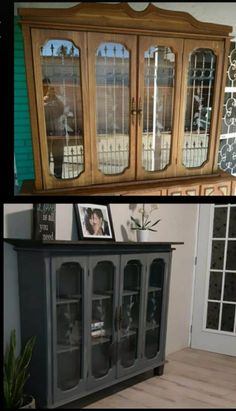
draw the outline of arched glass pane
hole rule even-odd
[[[113,325],[112,321],[114,308],[113,309],[114,301],[114,277],[115,269],[113,263],[109,261],[100,261],[93,270],[93,285],[92,308],[91,337],[92,351],[91,362],[92,374],[96,379],[101,378],[108,374],[109,371],[112,367],[112,360],[111,349],[113,342],[113,336],[112,331]]]
[[[142,156],[142,164],[145,170],[150,171],[154,171],[163,170],[170,162],[170,154],[172,134],[174,95],[175,71],[175,54],[167,47],[158,46],[156,47],[151,47],[144,53],[144,96],[143,119],[143,126],[142,143],[143,147]]]
[[[145,354],[146,358],[150,359],[155,357],[159,351],[160,347],[160,336],[162,304],[162,299],[164,278],[165,264],[164,260],[160,259],[154,259],[150,266],[149,273],[148,295],[146,317],[146,323],[145,350]]]
[[[80,63],[80,52],[71,41],[51,39],[41,47],[41,64],[43,83],[44,109],[46,128],[50,173],[52,175],[58,179],[70,179],[77,178],[84,170],[84,154],[83,131],[82,108],[81,86]]]
[[[189,57],[188,82],[186,107],[185,122],[184,141],[182,149],[182,163],[185,167],[190,168],[199,167],[207,160],[208,154],[209,137],[210,133],[214,85],[216,61],[216,57],[212,51],[207,49],[196,49]]]
[[[129,260],[124,269],[122,297],[122,311],[120,351],[120,362],[123,368],[128,368],[133,366],[138,356],[139,325],[140,313],[140,301],[141,279],[141,274],[142,266],[139,260]]]
[[[60,390],[65,391],[69,390],[77,386],[82,376],[83,341],[83,323],[82,307],[83,305],[82,298],[83,271],[81,267],[78,263],[71,262],[67,262],[60,265],[56,275],[56,315],[57,321],[56,325],[57,333],[56,337],[57,345],[57,386]]]
[[[130,92],[129,87],[130,59],[129,52],[121,43],[102,43],[97,50],[96,57],[96,121],[98,169],[105,175],[113,175],[122,173],[129,165],[129,110]]]

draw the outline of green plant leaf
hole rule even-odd
[[[25,346],[17,360],[17,369],[27,368],[31,359],[33,347],[35,343],[35,337],[31,337],[27,342]]]
[[[145,227],[150,223],[152,222],[150,220],[146,222],[144,226]]]
[[[148,228],[148,230],[153,232],[157,232],[158,231],[150,228]]]
[[[141,226],[137,220],[135,220],[131,215],[131,220],[139,227],[141,228]]]
[[[14,329],[11,333],[9,346],[6,352],[4,360],[4,400],[5,408],[16,409],[22,406],[23,402],[23,392],[24,386],[26,382],[30,375],[28,371],[29,364],[32,356],[32,352],[35,342],[35,337],[31,337],[26,343],[21,351],[20,355],[16,358],[15,352],[16,348],[16,334]]]
[[[157,223],[161,221],[161,219],[158,220],[150,226],[152,227],[155,226],[157,224],[159,224]]]

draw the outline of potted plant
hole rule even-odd
[[[32,351],[34,346],[35,341],[35,337],[31,337],[26,343],[22,349],[20,355],[16,357],[16,334],[15,330],[12,330],[10,338],[10,342],[8,348],[7,346],[6,354],[4,358],[4,408],[16,409],[21,408],[35,408],[35,401],[33,397],[28,395],[25,395],[23,391],[26,382],[30,375],[28,369],[32,355]]]
[[[145,210],[145,204],[143,204],[141,208],[138,211],[141,217],[135,218],[131,216],[132,223],[135,225],[130,227],[133,230],[137,230],[137,237],[138,241],[148,241],[149,231],[155,232],[158,231],[153,228],[154,227],[162,220],[160,219],[156,220],[153,224],[151,220],[151,215],[154,210],[158,209],[158,208],[157,204],[152,204],[149,206],[149,210]]]

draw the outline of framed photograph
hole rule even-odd
[[[111,214],[109,205],[85,204],[74,204],[78,227],[79,237],[81,239],[111,240],[115,240],[114,232],[112,222]]]

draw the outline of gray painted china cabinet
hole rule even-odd
[[[57,241],[44,242],[29,240],[8,239],[17,252],[18,261],[21,328],[22,344],[30,335],[36,335],[36,341],[27,390],[35,396],[37,406],[53,408],[81,398],[102,389],[152,369],[156,375],[162,375],[164,367],[169,285],[173,244],[184,244],[180,243],[87,242]]]

